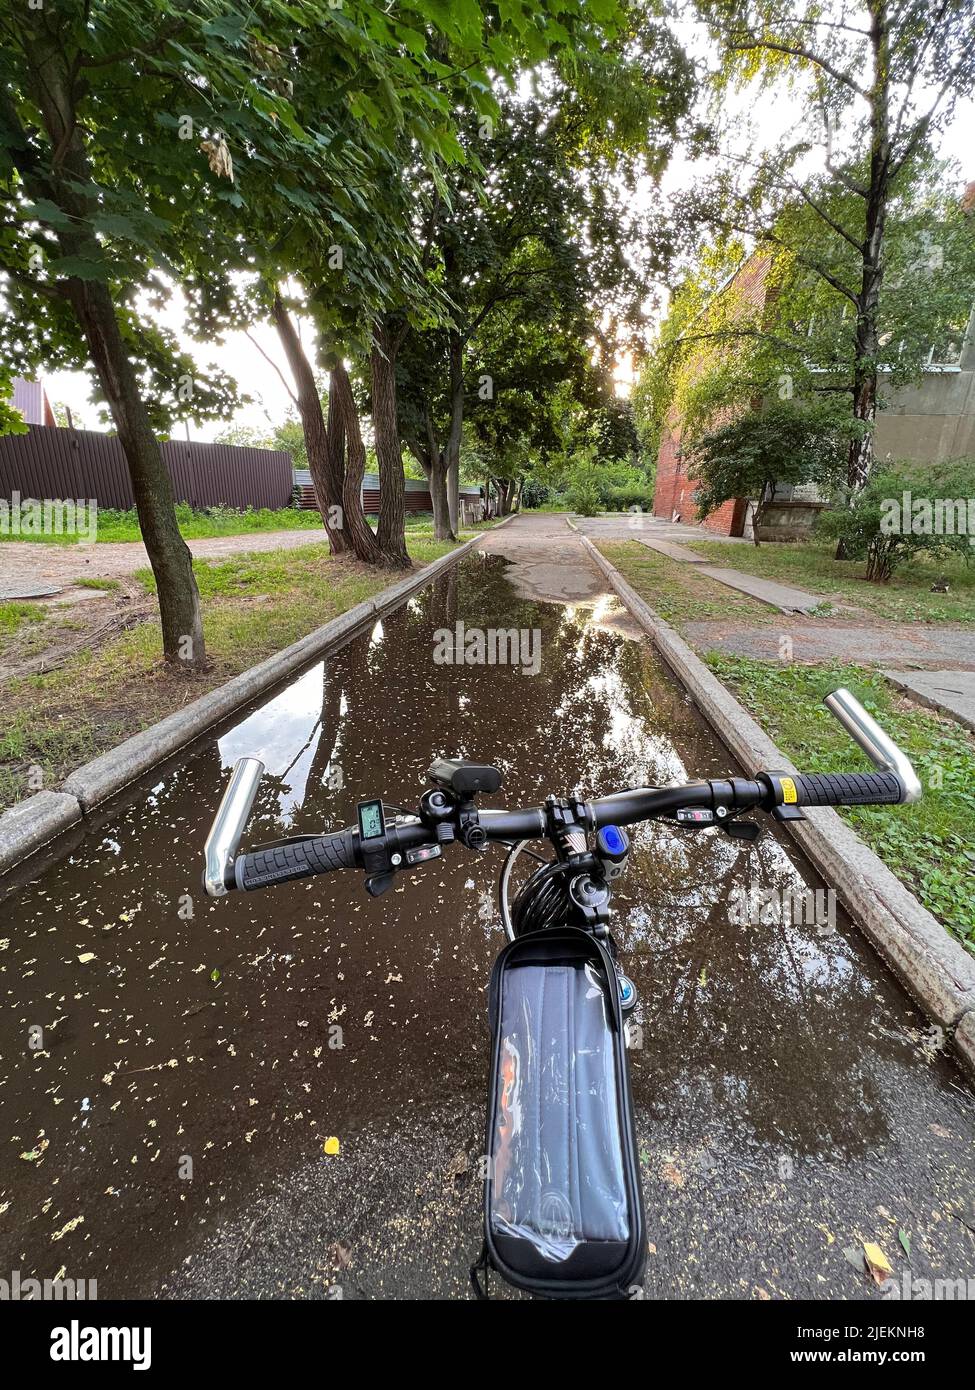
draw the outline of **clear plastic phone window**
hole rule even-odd
[[[582,1242],[628,1240],[629,1232],[612,1027],[608,1012],[606,981],[594,965],[581,962],[577,965],[523,965],[510,967],[506,975],[501,1019],[500,1090],[493,1139],[490,1217],[493,1232],[528,1240],[542,1256],[554,1262],[565,1261]]]

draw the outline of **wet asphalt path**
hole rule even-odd
[[[446,752],[497,761],[505,773],[504,801],[525,804],[580,784],[586,794],[731,771],[728,756],[607,594],[560,518],[520,518],[423,594],[123,800],[38,877],[4,885],[0,919],[0,1275],[94,1278],[105,1297],[463,1298],[479,1241],[488,969],[503,940],[493,903],[500,853],[478,859],[462,850],[401,878],[382,900],[369,900],[352,873],[210,903],[199,888],[202,842],[235,757],[255,751],[269,764],[249,842],[350,822],[360,795],[413,805],[432,757]],[[751,851],[725,838],[643,827],[618,895],[616,933],[641,997],[631,1061],[651,1251],[645,1290],[651,1298],[878,1298],[844,1252],[876,1240],[901,1277],[975,1278],[975,1120],[971,1094],[949,1060],[931,1053],[927,1024],[854,928],[840,917],[835,933],[777,923],[742,928],[729,922],[728,897],[735,886],[816,884],[788,841],[770,833]],[[541,671],[434,664],[434,633],[457,622],[540,631]],[[341,1141],[337,1157],[322,1151],[328,1136]],[[897,1237],[911,1236],[911,1266]]]

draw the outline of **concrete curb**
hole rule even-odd
[[[72,825],[81,820],[82,812],[76,797],[59,792],[41,791],[17,803],[0,816],[0,873],[16,864],[35,848],[41,846]]]
[[[490,531],[458,545],[454,550],[310,633],[288,647],[73,771],[59,792],[43,791],[23,800],[0,815],[0,876],[17,865],[103,802],[165,760],[225,718],[314,659],[338,647],[369,620],[397,606],[478,545]],[[513,519],[513,515],[500,522],[493,532]]]
[[[945,1028],[956,1028],[958,1052],[969,1068],[975,1070],[975,962],[857,835],[831,808],[807,810],[807,821],[784,823],[827,884],[833,886],[847,910],[929,1016]],[[746,772],[768,769],[796,770],[726,687],[706,667],[679,634],[654,612],[584,534],[579,538],[596,565],[637,620]]]
[[[971,1072],[975,1073],[975,1012],[970,1011],[963,1016],[956,1028],[954,1038],[955,1049]]]

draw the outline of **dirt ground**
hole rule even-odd
[[[116,543],[63,545],[7,542],[0,545],[0,589],[18,582],[69,586],[81,578],[118,578],[131,575],[150,564],[143,543]],[[322,542],[325,534],[317,529],[256,532],[187,541],[191,553],[197,558],[218,559],[239,553],[288,550]]]

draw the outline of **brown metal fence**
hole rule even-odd
[[[0,496],[9,498],[16,491],[22,499],[95,499],[100,507],[127,510],[134,506],[134,496],[122,447],[116,437],[88,431],[32,425],[26,435],[0,435]],[[176,499],[199,509],[217,506],[278,509],[290,505],[294,477],[289,453],[209,443],[166,441],[161,446],[173,483]]]
[[[405,509],[407,513],[432,513],[432,498],[428,487],[425,481],[407,478],[405,482]],[[361,491],[363,509],[366,515],[379,515],[379,475],[374,473],[365,473]],[[299,492],[299,504],[302,509],[315,510],[319,506],[309,470],[295,470],[295,482]],[[473,515],[474,509],[482,502],[480,488],[465,486],[460,489],[461,500]]]

